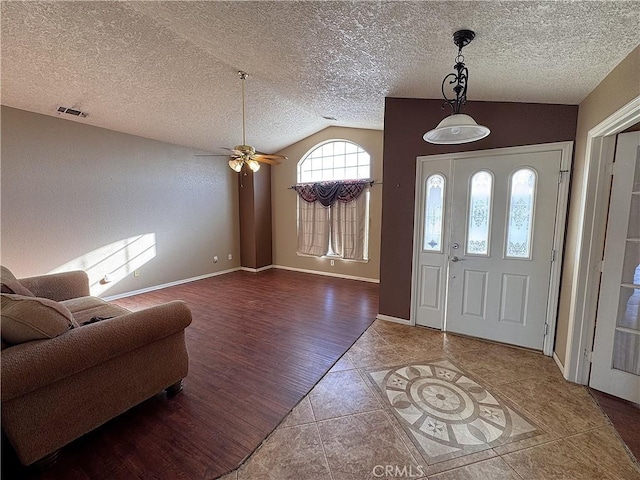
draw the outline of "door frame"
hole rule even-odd
[[[546,312],[546,321],[548,325],[548,332],[544,337],[543,353],[548,356],[552,355],[554,346],[564,244],[567,215],[568,199],[571,169],[573,157],[573,142],[557,142],[552,143],[533,145],[490,149],[448,154],[444,154],[416,157],[416,173],[412,270],[410,320],[410,325],[416,325],[416,316],[417,304],[419,296],[417,291],[418,279],[418,268],[423,217],[421,213],[424,194],[421,177],[422,165],[426,162],[441,160],[450,160],[467,159],[488,156],[496,156],[556,151],[561,152],[561,162],[557,204],[556,209],[553,248],[555,252],[555,260],[551,264],[551,271],[548,302]],[[446,237],[444,249],[448,249],[450,239]]]
[[[575,267],[571,283],[574,287],[570,298],[569,313],[569,325],[563,374],[568,381],[588,385],[590,370],[591,350],[595,333],[595,324],[600,276],[604,249],[604,241],[606,230],[606,217],[609,204],[610,184],[610,170],[614,157],[615,143],[617,134],[640,122],[640,95],[594,127],[587,134],[583,187],[577,228],[580,233],[578,239],[573,260]]]
[[[626,273],[633,278],[622,278],[627,264],[626,252],[629,244],[629,228],[632,222],[631,214],[634,201],[636,161],[640,162],[640,131],[616,135],[616,146],[613,181],[611,182],[610,205],[607,223],[603,260],[596,317],[592,358],[589,379],[589,386],[617,397],[640,403],[640,372],[636,373],[632,369],[616,368],[612,363],[616,353],[625,351],[621,346],[616,346],[618,334],[617,324],[624,304],[628,309],[628,302],[637,295],[634,288],[623,298],[623,286],[636,283],[636,273],[635,268]],[[621,355],[620,359],[624,362],[628,357]],[[636,267],[637,262],[632,262],[629,267]],[[621,325],[629,327],[633,330],[632,325]],[[632,353],[634,346],[629,346]]]

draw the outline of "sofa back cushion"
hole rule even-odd
[[[26,296],[34,296],[32,292],[21,284],[12,273],[9,269],[3,266],[0,266],[0,287],[1,293],[16,294]]]
[[[44,298],[23,296],[12,294],[2,294],[0,309],[0,328],[2,340],[10,345],[14,345],[34,340],[54,338],[71,329],[78,326],[68,308],[57,302]]]

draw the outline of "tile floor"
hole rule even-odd
[[[348,480],[405,478],[418,480],[497,479],[613,479],[640,479],[640,468],[585,388],[565,381],[552,359],[534,352],[424,329],[376,321],[299,404],[251,457],[236,471],[224,476],[222,480]]]

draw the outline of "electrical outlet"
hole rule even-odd
[[[213,262],[216,263],[218,263],[219,258],[217,257],[219,256],[214,256],[213,258]]]
[[[331,266],[335,266],[335,262],[332,258],[332,260],[330,260],[330,264]]]
[[[135,270],[134,273],[134,277],[140,277],[140,270]]]
[[[228,255],[228,260],[232,260],[233,258],[233,256],[230,252]]]

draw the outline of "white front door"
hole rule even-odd
[[[640,131],[618,135],[613,174],[613,179],[605,246],[603,270],[597,315],[590,384],[593,388],[640,404]]]
[[[446,330],[516,345],[542,350],[544,338],[553,248],[555,217],[562,154],[558,151],[482,157],[454,162],[453,208],[450,246]]]
[[[562,238],[564,222],[557,222],[556,214],[561,166],[570,164],[571,143],[501,149],[453,155],[441,155],[419,158],[417,174],[412,317],[416,324],[541,350],[550,354],[552,342],[544,343],[547,319],[555,314],[558,275],[551,276],[555,241]],[[554,301],[550,302],[550,291],[554,291]]]

